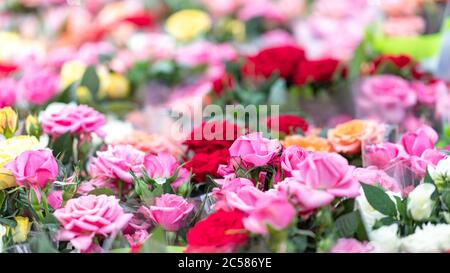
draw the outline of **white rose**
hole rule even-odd
[[[435,225],[431,224],[427,224],[421,228],[417,228],[414,234],[408,236],[402,239],[402,250],[406,252],[414,253],[433,252],[445,252],[450,250],[450,225],[446,224],[439,224]]]
[[[418,186],[408,195],[407,208],[413,219],[417,221],[422,221],[426,220],[430,217],[434,207],[435,203],[431,198],[431,196],[436,189],[435,185],[428,183],[423,183]]]
[[[450,157],[446,157],[438,162],[438,164],[434,167],[430,165],[428,167],[428,171],[431,177],[435,182],[437,184],[442,184],[446,179],[450,179]]]
[[[389,226],[383,226],[377,229],[372,231],[368,234],[371,241],[371,243],[374,247],[376,252],[391,253],[399,251],[401,246],[401,239],[397,236],[398,228],[398,224],[393,224]]]

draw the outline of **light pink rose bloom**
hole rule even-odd
[[[359,191],[360,185],[356,179],[352,175],[354,167],[349,165],[345,158],[335,153],[311,153],[306,156],[305,160],[298,164],[296,170],[292,171],[292,177],[288,177],[283,181],[276,185],[276,189],[283,195],[287,195],[291,197],[293,202],[300,206],[301,213],[306,213],[317,208],[328,204],[337,197],[354,197],[359,195]]]
[[[257,132],[241,136],[237,138],[229,149],[230,155],[232,157],[241,158],[243,162],[253,167],[262,166],[269,164],[278,154],[282,147],[279,141],[275,139],[271,140],[263,137],[263,133]]]
[[[385,12],[390,16],[398,16],[411,15],[415,14],[423,3],[423,0],[383,0],[379,1],[379,3],[381,5],[381,9]]]
[[[296,46],[296,42],[294,38],[291,34],[286,31],[278,29],[274,30],[272,30],[265,33],[261,35],[261,40],[262,48],[268,48],[280,46],[289,45]]]
[[[106,236],[115,234],[125,227],[128,222],[131,218],[132,214],[125,213],[119,204],[119,200],[112,196],[101,195],[97,196],[93,195],[90,195],[68,200],[65,206],[55,211],[54,215],[62,225],[57,237],[61,241],[70,241],[75,248],[81,251],[86,251],[91,247],[93,238],[97,235]]]
[[[98,151],[88,166],[88,171],[93,178],[116,180],[120,180],[127,183],[133,183],[133,178],[130,173],[130,170],[134,172],[139,178],[143,167],[145,153],[137,149],[130,145],[109,145],[106,151]]]
[[[253,233],[265,235],[268,233],[267,226],[268,225],[277,230],[281,230],[287,228],[292,222],[296,216],[296,211],[293,206],[289,203],[287,199],[279,196],[265,193],[267,194],[259,199],[254,209],[250,211],[248,216],[243,220],[244,225],[246,229]]]
[[[19,83],[20,91],[24,99],[32,104],[41,105],[45,103],[55,96],[59,90],[60,84],[59,75],[51,71],[45,69],[39,70],[35,69],[31,69],[25,72]]]
[[[372,165],[382,169],[386,167],[390,164],[396,161],[396,159],[404,153],[403,147],[401,145],[387,142],[383,142],[385,143],[372,144],[365,146],[364,151],[364,157],[365,165],[372,166]]]
[[[408,109],[415,105],[417,101],[416,93],[410,86],[408,82],[397,76],[389,75],[370,76],[363,82],[357,102],[359,113],[367,117],[371,117],[380,119],[385,122],[398,124],[404,119],[407,113]]]
[[[251,180],[244,178],[234,178],[234,177],[229,179],[225,179],[221,181],[220,180],[216,180],[217,183],[221,185],[221,187],[216,187],[212,189],[212,196],[216,199],[218,200],[224,197],[227,192],[236,192],[243,187],[248,186],[254,186],[254,184]]]
[[[4,166],[5,169],[11,171],[18,185],[25,186],[36,190],[45,187],[50,182],[54,182],[58,173],[58,165],[50,149],[43,149],[41,150],[35,150],[23,152],[15,160],[8,163]]]
[[[389,18],[384,22],[383,29],[385,34],[389,36],[415,36],[421,34],[425,29],[425,21],[422,17],[418,16],[406,16],[404,17],[393,17]]]
[[[415,91],[417,95],[418,101],[423,104],[430,107],[434,106],[441,92],[445,92],[447,88],[445,82],[441,81],[433,82],[435,83],[425,84],[419,81],[418,81],[411,83],[411,86]],[[440,91],[443,90],[445,91]]]
[[[238,13],[238,18],[243,21],[247,21],[257,17],[262,17],[267,20],[270,20],[278,22],[286,22],[294,17],[299,15],[304,9],[305,4],[303,0],[243,0],[242,6]]]
[[[401,128],[402,128],[406,131],[415,131],[421,128],[426,125],[427,125],[427,121],[423,118],[419,118],[414,116],[413,114],[409,114],[403,121],[401,124]]]
[[[86,105],[64,104],[56,104],[51,106],[50,106],[43,112],[41,112],[40,120],[45,133],[53,137],[58,137],[68,132],[79,135],[95,133],[101,137],[104,136],[104,132],[100,128],[107,123],[103,114]]]
[[[423,127],[414,132],[410,132],[406,133],[401,137],[400,142],[407,154],[414,156],[418,156],[420,157],[425,150],[434,148],[435,144],[438,140],[438,135],[436,131],[432,128],[428,126],[424,125]]]
[[[76,59],[86,64],[91,65],[97,64],[100,62],[99,57],[102,55],[110,55],[115,52],[114,51],[114,47],[109,43],[105,42],[99,42],[91,43],[93,42],[90,42],[83,44],[79,50],[78,49]]]
[[[54,190],[50,192],[47,197],[48,204],[54,209],[59,209],[61,206],[63,200],[62,195],[62,191],[60,190]]]
[[[374,248],[370,243],[366,242],[361,242],[355,239],[351,238],[350,239],[346,238],[340,238],[336,243],[334,247],[329,251],[332,253],[369,253],[374,251]]]
[[[382,170],[381,170],[374,166],[371,166],[366,168],[357,168],[353,171],[353,175],[359,182],[372,185],[379,185],[385,189],[394,192],[400,192],[401,190],[398,182],[394,178],[390,176]]]
[[[148,208],[144,206],[139,209],[139,211],[150,218],[155,224],[159,225],[165,229],[165,230],[174,232],[185,226],[186,226],[186,220],[189,214],[193,211],[194,205],[187,202],[183,197],[173,194],[164,194],[160,197],[156,198],[155,204]]]
[[[149,235],[147,231],[145,230],[138,230],[131,234],[125,234],[124,236],[130,245],[131,249],[131,252],[139,252],[140,248],[145,242],[149,237]]]
[[[442,153],[435,149],[427,149],[419,156],[411,156],[409,159],[411,166],[413,172],[421,177],[425,176],[426,171],[428,166],[436,167],[436,166],[438,162],[446,157],[445,154]]]
[[[237,54],[233,47],[228,44],[216,44],[206,41],[199,41],[185,46],[180,48],[175,56],[177,63],[186,66],[196,66],[206,64],[212,65],[216,64],[220,64],[226,61],[230,61],[236,58]]]
[[[283,151],[281,158],[281,166],[284,171],[284,173],[285,177],[292,176],[291,173],[294,170],[296,170],[298,164],[304,160],[307,154],[307,152],[303,149],[299,147],[295,146],[290,146]]]
[[[18,84],[11,78],[0,79],[0,108],[2,108],[8,106],[12,106],[16,103]]]
[[[257,204],[261,198],[265,198],[265,193],[258,189],[253,185],[249,186],[245,186],[235,191],[226,191],[224,201],[228,209],[236,209],[247,213],[251,213],[255,208]]]
[[[228,15],[232,13],[237,9],[240,4],[241,0],[203,0],[201,1],[206,8],[209,12],[216,17],[219,17]]]
[[[338,19],[344,19],[349,17],[354,16],[359,12],[363,12],[367,8],[368,4],[366,0],[316,0],[313,7],[315,14],[320,14],[321,16],[330,17]]]
[[[172,155],[168,153],[163,152],[156,155],[150,154],[146,155],[144,159],[144,167],[149,177],[156,180],[166,179],[170,178],[175,175],[175,174],[178,169],[178,175],[175,180],[171,185],[174,190],[175,190],[185,182],[186,182],[189,177],[189,172],[186,168],[180,167],[180,165],[176,158]]]

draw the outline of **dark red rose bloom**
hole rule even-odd
[[[301,129],[304,133],[308,130],[309,126],[308,122],[301,117],[296,115],[279,115],[281,116],[269,118],[267,121],[267,125],[269,129],[273,128],[275,122],[278,122],[278,131],[286,134],[290,134],[297,131],[297,129]]]
[[[233,124],[225,120],[220,121],[213,121],[203,122],[202,125],[192,130],[188,138],[182,143],[188,146],[188,149],[197,153],[210,153],[222,149],[227,149],[231,146],[234,141],[238,136],[240,128],[235,124]]]
[[[264,49],[254,56],[248,57],[242,69],[243,74],[247,76],[258,76],[262,75],[266,78],[270,77],[274,72],[278,72],[281,77],[290,80],[294,74],[299,63],[305,60],[305,53],[303,49],[289,45],[284,46],[280,46]]]
[[[243,213],[239,211],[232,211],[228,212],[223,210],[218,210],[210,215],[206,218],[196,223],[196,225],[187,232],[187,240],[188,246],[185,252],[231,252],[237,246],[243,245],[247,240],[248,236],[243,224]]]
[[[339,65],[339,61],[334,59],[324,59],[320,60],[306,61],[300,63],[297,68],[293,81],[297,85],[303,85],[309,82],[314,82],[314,83],[318,82],[325,83],[330,82]]]
[[[216,95],[220,96],[224,90],[233,88],[233,80],[232,76],[228,74],[224,74],[222,77],[215,79],[212,83],[213,87],[213,91],[214,91]]]
[[[376,57],[372,62],[372,63],[370,67],[370,74],[374,74],[377,73],[381,66],[389,64],[393,65],[396,69],[400,70],[402,69],[409,68],[413,69],[414,68],[416,64],[414,60],[410,57],[406,55],[383,55]]]
[[[218,177],[217,172],[218,167],[222,164],[225,165],[228,163],[229,153],[228,149],[222,149],[209,153],[198,153],[193,156],[190,161],[185,164],[185,168],[192,171],[192,173],[196,175],[193,178],[194,181],[199,182],[206,182],[206,175],[210,175],[213,177]]]

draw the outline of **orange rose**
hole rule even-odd
[[[361,147],[362,141],[369,140],[376,142],[381,135],[379,130],[379,126],[376,122],[372,121],[364,120],[359,120],[355,119],[338,125],[335,128],[328,131],[328,139],[332,145],[335,151],[342,153],[351,154],[355,154],[361,152]]]
[[[313,134],[311,134],[307,136],[297,135],[286,136],[284,140],[282,142],[285,147],[294,146],[302,147],[306,150],[310,151],[325,152],[330,152],[333,150],[331,145],[327,139],[319,137]]]

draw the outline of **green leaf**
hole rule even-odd
[[[0,210],[3,206],[3,204],[6,198],[6,194],[3,190],[1,191],[0,192]]]
[[[184,251],[186,247],[182,246],[174,246],[170,245],[166,247],[168,253],[183,253],[183,251]]]
[[[90,195],[105,195],[110,196],[114,195],[114,193],[111,189],[105,188],[98,188],[93,190],[88,193]]]
[[[15,220],[4,218],[0,218],[0,223],[11,227],[13,228],[16,227],[17,224]]]
[[[428,169],[427,167],[424,179],[424,183],[435,184],[435,183],[430,174],[428,170]]]
[[[141,246],[140,253],[161,253],[166,252],[166,248],[165,231],[160,227],[155,227],[152,232],[148,239],[144,242],[145,243]]]
[[[370,185],[363,183],[361,183],[363,189],[367,200],[370,205],[376,210],[385,215],[389,216],[396,217],[397,213],[396,206],[389,196],[386,194],[384,190],[378,187]]]
[[[40,253],[58,253],[57,249],[55,247],[50,240],[46,232],[40,232],[37,236],[32,239],[30,243],[35,252]]]
[[[394,218],[390,217],[385,217],[376,221],[373,228],[376,229],[377,229],[383,226],[389,226],[395,223],[396,222]]]
[[[52,150],[53,150],[53,154],[55,157],[62,156],[61,160],[63,164],[67,164],[69,161],[73,153],[72,144],[72,139],[71,132],[66,132],[66,133],[60,136],[50,145]]]
[[[402,218],[406,218],[407,214],[407,207],[404,201],[398,196],[394,196],[396,203],[397,209],[399,213]]]
[[[80,83],[80,86],[84,86],[88,88],[91,91],[93,98],[96,98],[100,85],[100,80],[97,74],[95,66],[91,65],[87,67],[83,76]]]
[[[340,217],[335,221],[335,225],[337,229],[339,237],[351,237],[356,232],[359,225],[361,221],[360,216],[358,211],[354,211],[349,213],[345,214]]]

